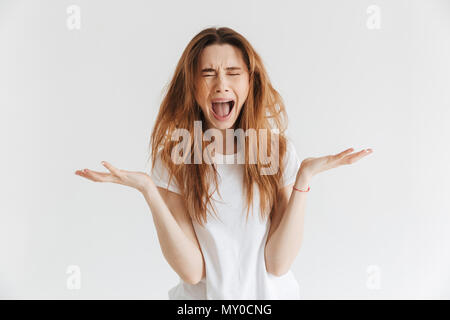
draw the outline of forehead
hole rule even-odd
[[[241,51],[237,48],[231,45],[227,44],[215,44],[207,46],[203,49],[199,59],[199,67],[202,68],[211,67],[216,68],[221,67],[225,68],[232,65],[237,66],[244,67],[245,64],[242,55]]]

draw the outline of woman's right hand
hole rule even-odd
[[[120,184],[134,188],[141,192],[143,192],[152,182],[152,181],[149,175],[143,172],[136,172],[123,170],[116,168],[107,162],[102,160],[102,165],[106,167],[110,172],[100,172],[87,169],[75,171],[75,174],[93,181],[96,182],[110,182]]]

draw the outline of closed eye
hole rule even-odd
[[[203,77],[207,77],[214,76],[216,75],[203,75]],[[227,74],[233,76],[239,75],[241,74]]]

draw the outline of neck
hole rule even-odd
[[[221,132],[222,140],[222,154],[229,155],[237,153],[237,145],[234,140],[234,136],[230,136],[230,139],[227,138],[226,129],[216,129],[219,130]],[[232,150],[232,152],[228,152],[227,149],[227,144],[228,146],[229,144],[228,149]],[[220,146],[218,146],[218,150],[220,153]],[[208,125],[207,129],[211,128]]]

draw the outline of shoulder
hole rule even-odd
[[[175,180],[175,176],[171,176],[169,168],[167,168],[166,164],[162,161],[161,154],[161,149],[156,155],[153,167],[151,171],[151,178],[154,183],[159,187],[164,188],[176,193],[181,194],[181,190]]]

